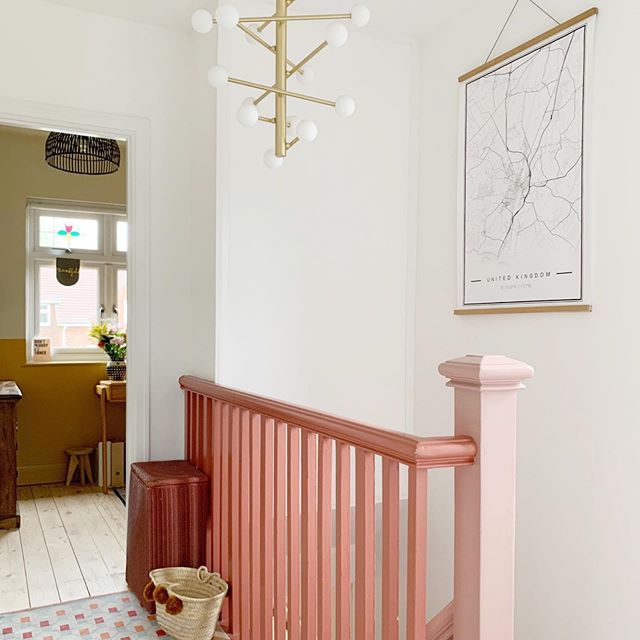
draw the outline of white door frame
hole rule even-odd
[[[0,96],[0,125],[51,130],[69,131],[125,140],[127,144],[127,204],[129,223],[128,281],[129,335],[130,343],[127,356],[128,366],[126,428],[127,469],[133,461],[145,461],[149,459],[150,423],[150,378],[149,251],[150,151],[150,124],[146,118],[124,116],[83,110],[62,106],[13,99]],[[93,389],[88,389],[86,393],[93,393]]]

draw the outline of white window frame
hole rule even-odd
[[[117,301],[117,272],[121,269],[127,269],[127,253],[116,251],[116,222],[127,218],[126,206],[104,204],[43,199],[35,200],[30,199],[27,203],[27,280],[26,284],[27,292],[26,300],[27,314],[27,358],[31,358],[31,344],[38,331],[40,316],[39,270],[42,266],[55,264],[55,259],[67,255],[66,250],[39,246],[39,220],[41,216],[51,215],[71,218],[94,219],[98,220],[98,250],[75,249],[70,256],[81,261],[81,265],[98,269],[99,286],[98,317],[111,318],[115,313]],[[52,361],[108,361],[108,356],[97,347],[52,348]]]

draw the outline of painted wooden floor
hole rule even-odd
[[[114,494],[104,495],[95,488],[67,487],[60,485],[19,487],[19,504],[22,526],[16,531],[0,531],[0,613],[38,607],[93,596],[123,591],[127,589],[125,579],[126,509]]]

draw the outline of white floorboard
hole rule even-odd
[[[23,524],[19,530],[0,533],[0,613],[25,609],[92,596],[116,592],[125,590],[126,510],[115,495],[97,493],[97,488],[52,486],[22,487],[19,493],[19,505]]]

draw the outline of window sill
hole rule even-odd
[[[105,365],[109,361],[101,360],[80,360],[76,361],[72,360],[53,360],[51,361],[30,361],[23,364],[22,367],[41,367],[65,365],[79,366],[80,365],[88,365],[92,366],[99,365]]]

